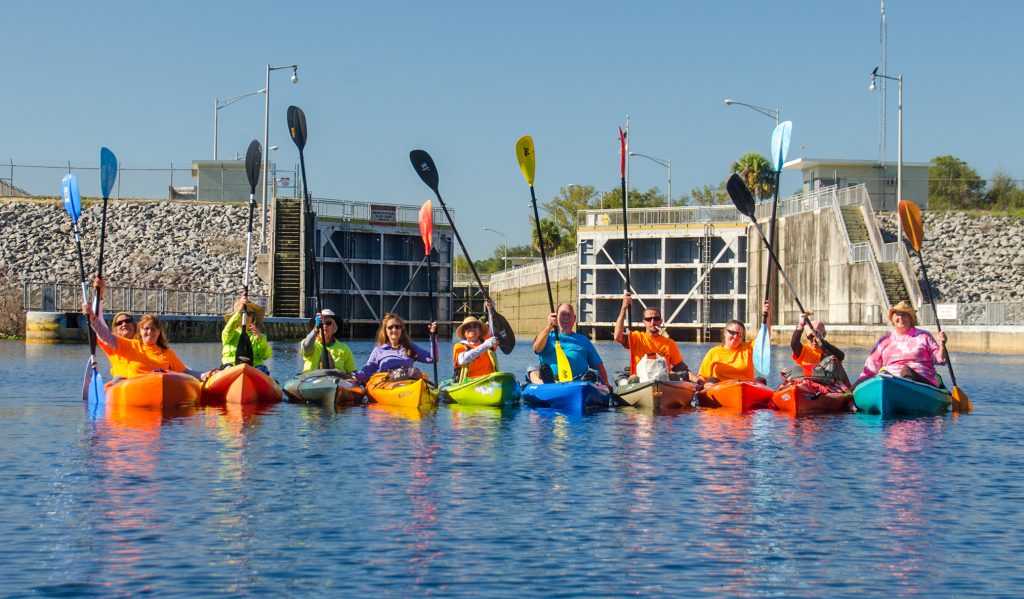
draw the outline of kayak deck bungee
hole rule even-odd
[[[532,407],[544,407],[569,411],[579,411],[609,407],[611,391],[609,387],[600,383],[585,381],[569,381],[563,382],[540,384],[529,383],[523,388],[522,395],[523,402]]]
[[[437,405],[438,391],[426,378],[406,379],[394,381],[387,380],[387,373],[378,373],[371,376],[365,387],[367,395],[376,403],[394,406],[420,408]]]
[[[705,385],[697,394],[699,406],[709,408],[724,408],[739,411],[744,411],[767,408],[774,394],[774,390],[758,381],[746,380],[730,380]]]
[[[773,395],[770,407],[776,410],[798,416],[816,414],[850,412],[853,399],[852,392],[845,388],[840,389],[835,386],[827,386],[825,380],[800,377],[784,381],[777,389]]]
[[[690,407],[696,390],[695,386],[688,381],[655,380],[617,386],[612,392],[613,396],[620,405],[649,409]]]
[[[279,384],[267,374],[248,364],[238,364],[228,368],[215,372],[203,383],[202,400],[206,403],[224,402],[236,404],[267,403],[281,401],[283,393]]]
[[[363,403],[365,396],[365,390],[359,383],[340,371],[331,369],[317,369],[300,375],[286,382],[284,388],[284,393],[289,401],[313,404],[332,405],[346,405]]]
[[[522,391],[519,383],[514,374],[509,372],[495,372],[483,376],[457,383],[451,384],[441,389],[441,394],[456,404],[484,406],[510,406],[519,402]]]
[[[152,372],[135,377],[122,379],[105,384],[106,401],[110,404],[136,407],[160,409],[173,406],[188,406],[197,404],[200,398],[202,385],[199,380],[187,374],[172,372]]]
[[[930,385],[882,373],[858,385],[853,392],[855,406],[858,411],[885,416],[905,416],[938,415],[949,411],[952,403],[952,396],[948,390],[934,387]]]

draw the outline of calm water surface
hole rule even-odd
[[[425,414],[359,406],[336,412],[284,403],[254,413],[208,407],[187,415],[86,417],[80,397],[87,350],[81,346],[49,347],[0,341],[0,595],[83,596],[237,594],[292,596],[335,594],[389,596],[663,596],[1020,595],[1024,590],[1024,454],[1018,441],[1024,422],[1023,356],[956,355],[958,381],[976,403],[971,415],[884,421],[872,415],[840,415],[797,419],[764,410],[741,416],[710,410],[657,415],[625,410],[580,416],[525,408],[509,411],[442,408]],[[209,367],[220,357],[218,344],[177,344],[177,352],[191,367]],[[271,370],[282,381],[299,369],[293,344],[275,344]],[[523,339],[503,367],[520,371],[534,359]],[[607,342],[598,347],[608,363],[620,368],[625,352]],[[708,346],[683,343],[683,355],[695,368]],[[848,364],[863,364],[864,350],[851,350]],[[354,343],[358,361],[369,354],[369,343]],[[787,359],[780,347],[773,363]]]

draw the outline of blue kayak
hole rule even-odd
[[[541,384],[527,384],[522,391],[522,401],[531,407],[544,407],[568,411],[583,411],[588,409],[607,408],[610,402],[610,388],[600,383],[584,381],[570,381],[557,383]]]
[[[894,376],[887,373],[882,373],[863,382],[854,389],[854,403],[858,411],[885,416],[902,416],[937,415],[949,411],[952,403],[952,397],[949,391],[926,384]]]

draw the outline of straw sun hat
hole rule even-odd
[[[481,338],[488,334],[489,328],[487,324],[481,321],[476,316],[466,316],[463,323],[458,326],[455,332],[455,336],[460,339],[465,339],[464,333],[464,329],[467,324],[475,323],[479,325],[481,330],[480,334]]]
[[[892,320],[893,314],[898,312],[906,314],[910,316],[911,326],[917,326],[918,322],[917,311],[905,300],[889,308],[887,316],[887,320],[891,322]]]

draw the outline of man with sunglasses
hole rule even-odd
[[[632,304],[631,292],[626,291],[623,296],[622,306],[615,324],[614,339],[630,352],[628,376],[637,375],[637,364],[645,357],[657,356],[664,359],[671,372],[677,373],[681,380],[695,382],[696,378],[689,370],[675,342],[664,332],[661,311],[650,306],[643,311],[643,331],[626,331],[624,325],[625,318]]]

